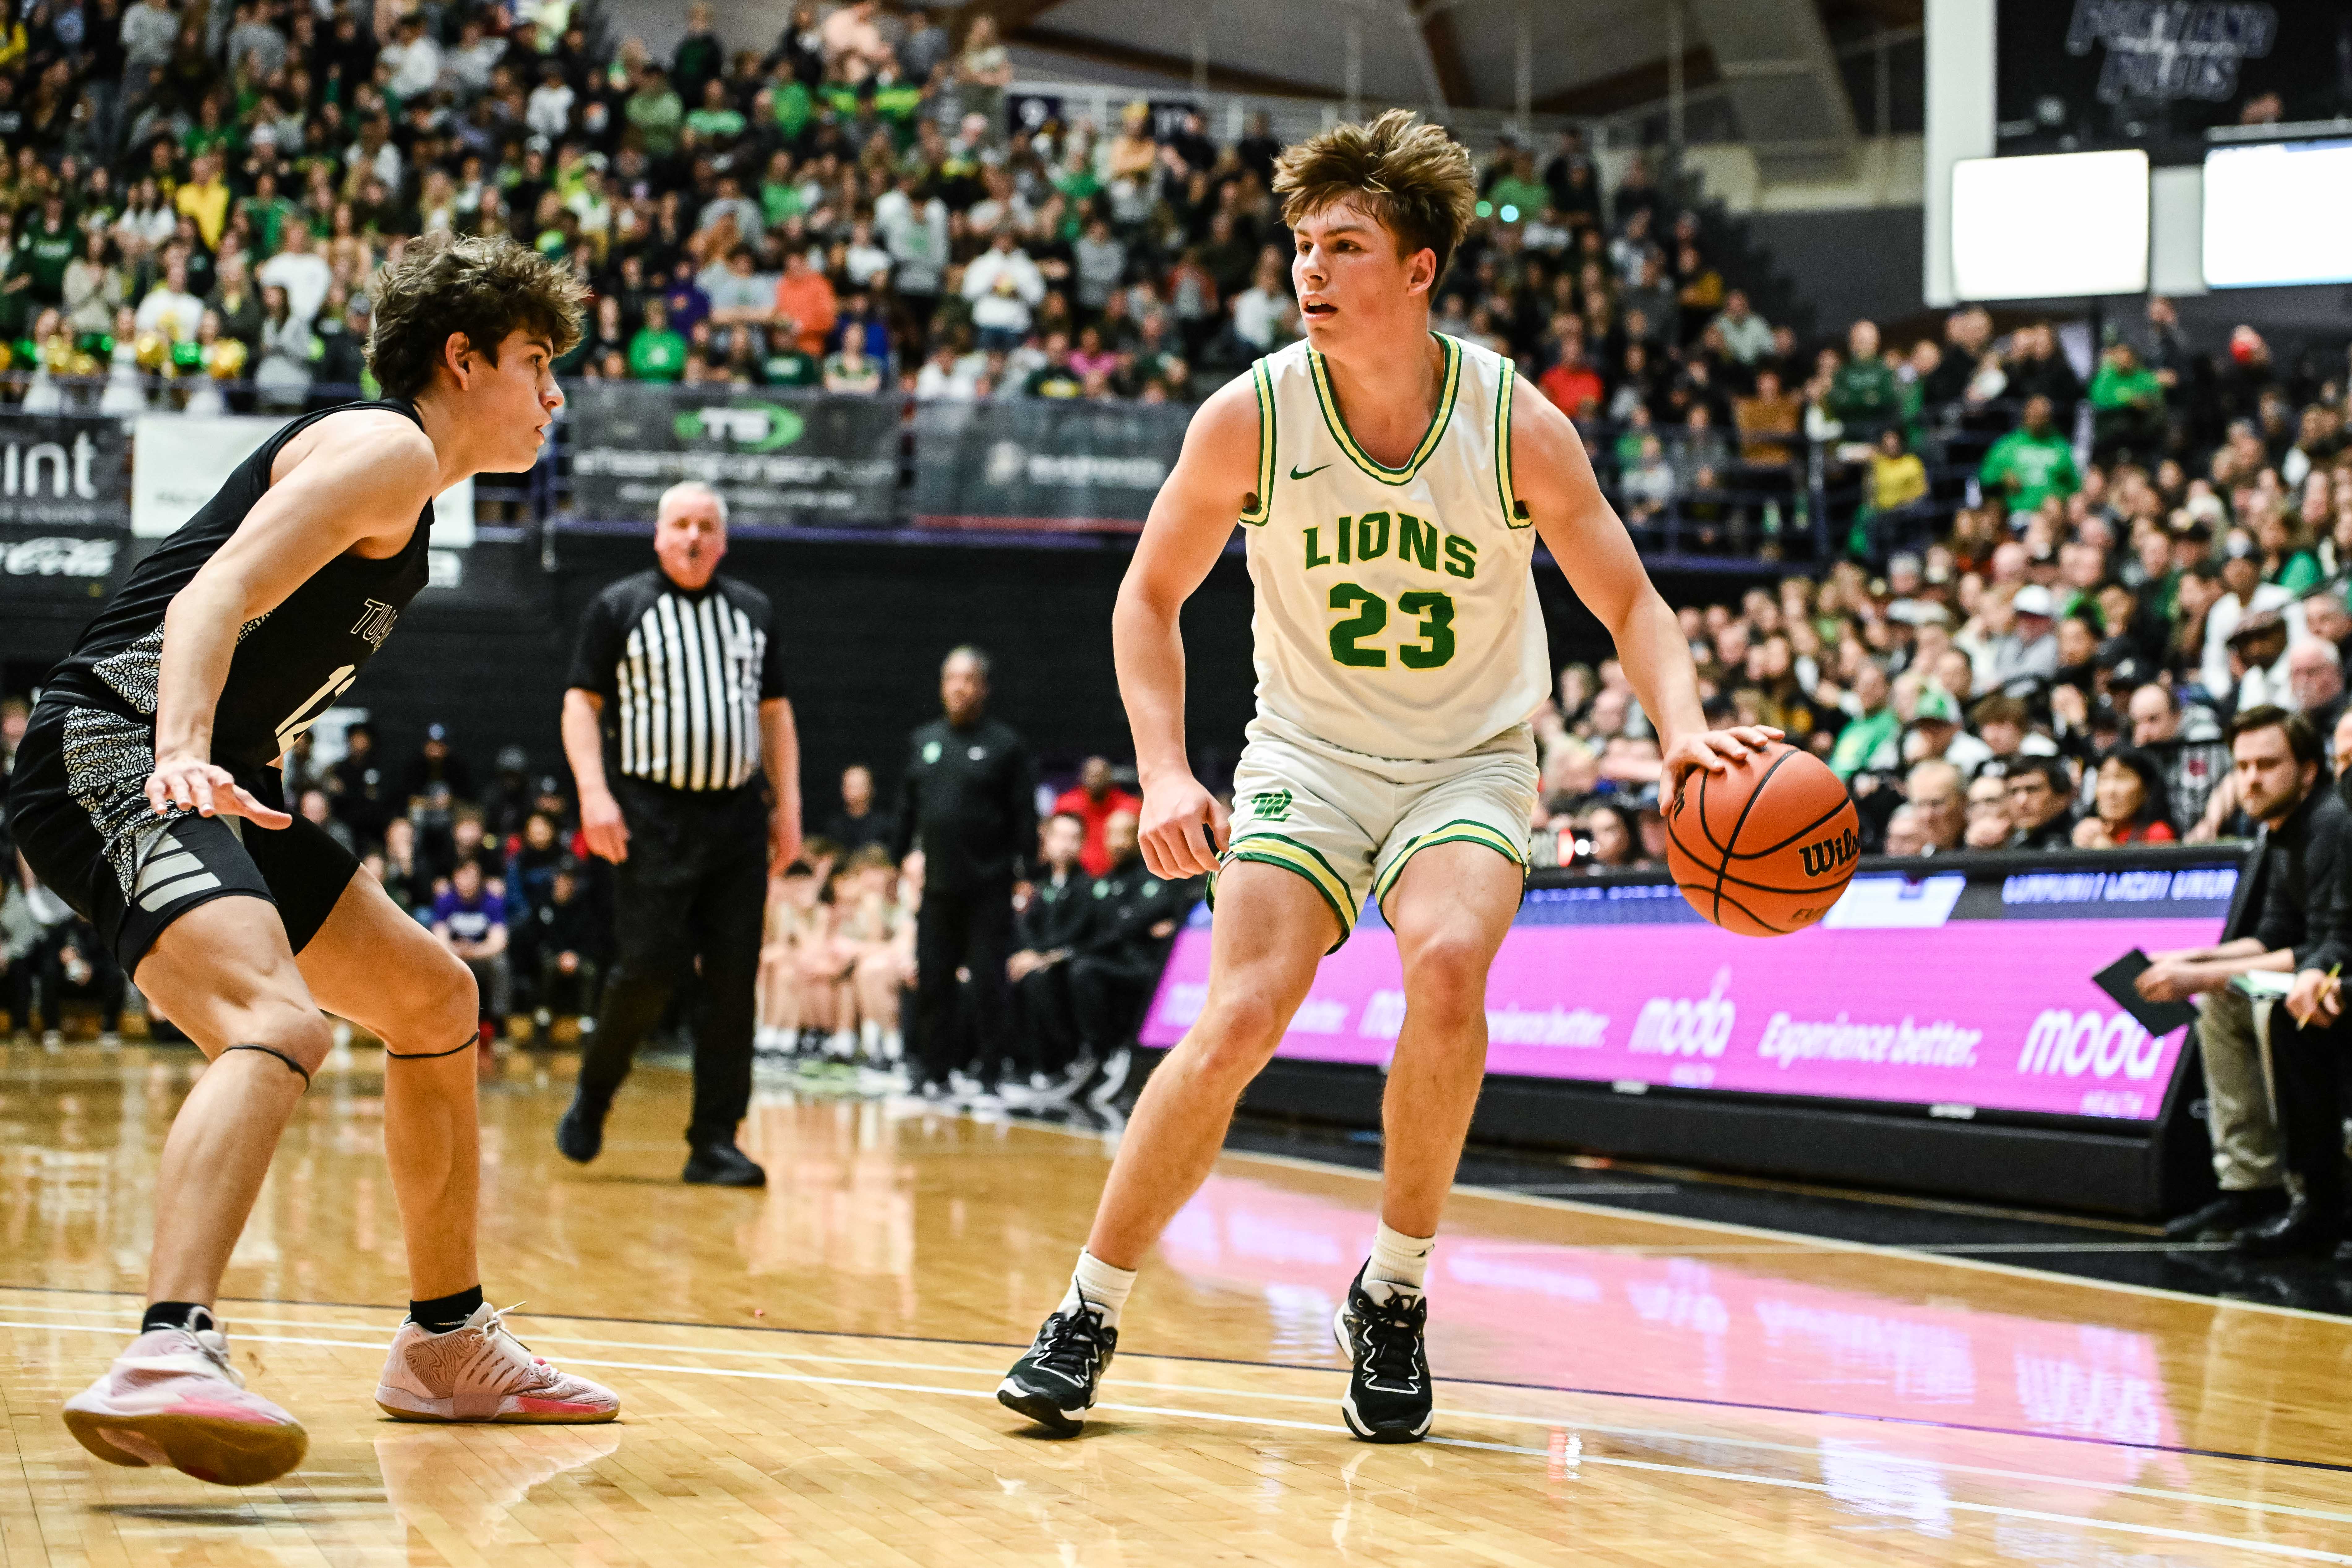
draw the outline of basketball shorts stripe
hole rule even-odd
[[[276,905],[291,947],[298,954],[322,925],[359,866],[355,857],[319,826],[298,816],[287,830],[268,830],[234,816],[205,817],[185,809],[158,816],[143,794],[155,760],[153,731],[138,721],[99,708],[42,705],[28,726],[8,788],[9,828],[37,877],[95,928],[131,973],[165,929],[186,912],[215,899],[244,894]],[[265,803],[282,809],[282,787],[274,769],[236,773],[238,783]]]
[[[1339,919],[1339,945],[1346,941],[1368,899],[1377,899],[1382,910],[1412,857],[1443,843],[1481,844],[1526,870],[1530,820],[1538,792],[1538,767],[1531,731],[1520,725],[1461,757],[1427,761],[1375,758],[1333,746],[1285,721],[1262,713],[1253,723],[1235,776],[1231,842],[1223,861],[1270,864],[1292,870],[1313,885]]]

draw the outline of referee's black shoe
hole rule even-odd
[[[1118,1331],[1104,1322],[1100,1312],[1088,1306],[1070,1314],[1058,1310],[1046,1319],[1029,1351],[1015,1363],[996,1391],[998,1402],[1064,1436],[1076,1436],[1094,1405],[1100,1377],[1115,1352]]]
[[[1425,1294],[1408,1287],[1366,1279],[1360,1268],[1345,1302],[1335,1313],[1334,1330],[1339,1349],[1352,1360],[1351,1374],[1340,1408],[1349,1430],[1360,1440],[1383,1443],[1418,1442],[1427,1435],[1433,1419],[1433,1403],[1423,1337],[1427,1311]]]
[[[681,1175],[687,1184],[707,1184],[735,1187],[762,1187],[767,1184],[764,1169],[747,1156],[730,1141],[694,1145]]]
[[[592,1163],[601,1152],[604,1119],[609,1110],[609,1101],[593,1099],[583,1090],[576,1089],[573,1100],[557,1124],[555,1139],[558,1149],[568,1160],[581,1163]]]

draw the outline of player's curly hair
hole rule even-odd
[[[1396,237],[1402,257],[1426,247],[1434,253],[1433,293],[1475,212],[1475,177],[1468,152],[1441,127],[1422,121],[1412,110],[1392,108],[1368,123],[1342,122],[1285,150],[1277,161],[1272,188],[1282,200],[1285,223],[1293,226],[1345,198],[1360,204]]]
[[[374,288],[367,363],[387,396],[412,397],[428,387],[450,333],[461,332],[495,363],[498,346],[518,328],[546,339],[559,357],[581,340],[585,290],[561,266],[508,237],[436,235],[409,241],[398,263],[383,273]]]

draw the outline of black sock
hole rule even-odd
[[[199,1303],[181,1301],[161,1301],[149,1304],[144,1310],[141,1331],[142,1334],[160,1329],[190,1328],[194,1313],[204,1312],[207,1318],[206,1327],[211,1327],[209,1309]]]
[[[485,1300],[478,1285],[460,1292],[430,1300],[411,1300],[409,1318],[430,1332],[446,1333],[460,1328]]]

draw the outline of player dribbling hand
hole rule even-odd
[[[1726,730],[1709,731],[1679,738],[1667,748],[1661,760],[1665,788],[1662,793],[1661,808],[1671,810],[1688,777],[1695,772],[1726,773],[1732,763],[1760,752],[1771,743],[1785,738],[1782,730],[1765,726],[1742,726]]]

